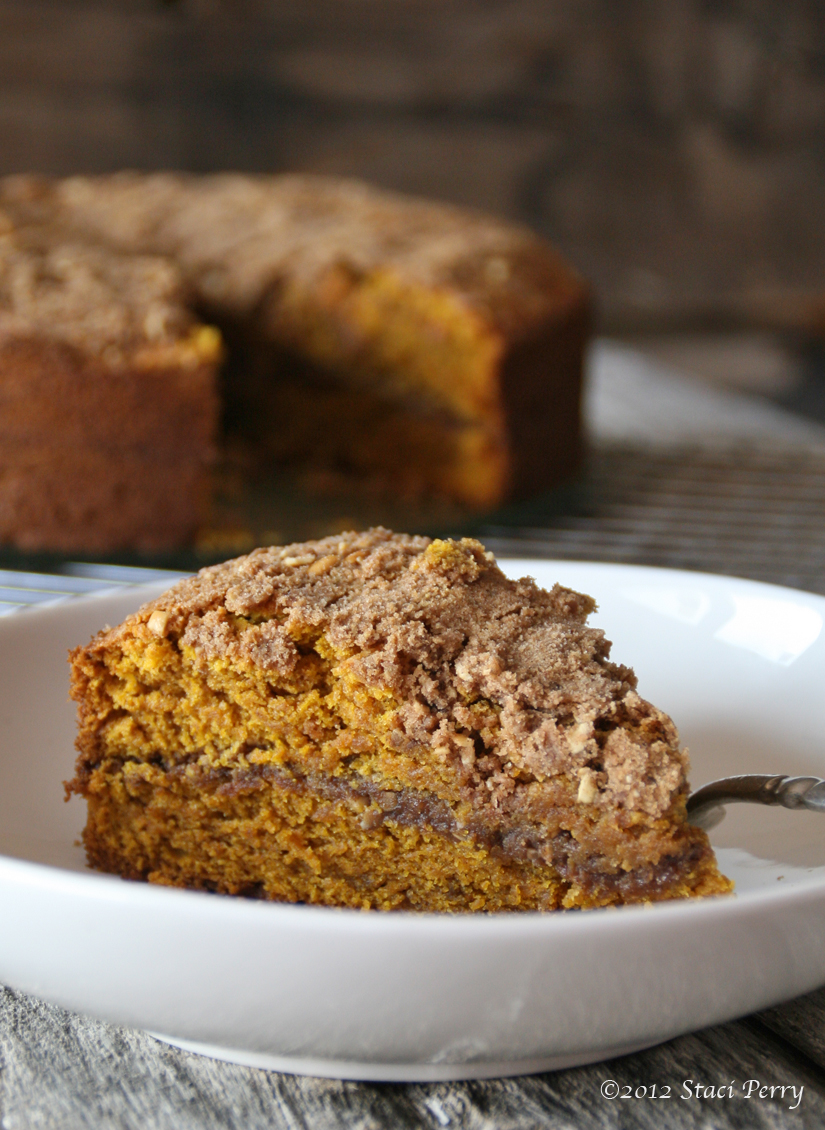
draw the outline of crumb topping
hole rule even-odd
[[[97,646],[110,646],[123,633],[162,628],[209,661],[221,659],[286,676],[295,668],[302,646],[324,636],[342,668],[371,690],[388,692],[398,704],[393,741],[400,748],[414,749],[419,742],[458,760],[469,775],[483,769],[484,801],[514,811],[535,785],[563,774],[573,778],[578,804],[620,808],[657,817],[668,811],[683,792],[686,761],[671,720],[639,696],[632,670],[609,662],[610,643],[585,621],[596,605],[589,597],[557,585],[545,592],[530,578],[510,581],[477,540],[445,541],[395,534],[381,528],[288,546],[259,549],[244,557],[208,568],[183,582],[98,639]],[[481,701],[498,714],[495,744],[487,750],[471,737],[475,707]]]
[[[35,228],[4,232],[0,224],[0,331],[20,333],[27,329],[96,352],[110,365],[116,366],[141,347],[156,348],[176,342],[188,332],[194,320],[184,304],[184,285],[178,268],[168,259],[153,255],[122,255],[76,239],[54,238],[55,233]]]
[[[173,257],[202,302],[246,317],[256,311],[266,320],[276,317],[279,286],[287,277],[300,287],[333,286],[345,276],[363,277],[379,269],[391,271],[397,278],[429,287],[448,287],[506,334],[525,334],[548,317],[559,317],[564,306],[577,307],[586,291],[583,282],[548,244],[526,228],[473,210],[405,196],[344,178],[294,174],[260,176],[225,173],[208,176],[164,173],[144,174],[126,172],[106,176],[72,177],[57,181],[36,177],[8,177],[0,181],[0,204],[19,219],[48,223],[123,251],[150,250]]]

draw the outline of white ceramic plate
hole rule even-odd
[[[85,816],[81,801],[63,802],[61,781],[73,774],[74,711],[67,699],[66,651],[162,590],[154,586],[84,597],[0,619],[0,852],[0,981],[75,1010],[159,1033],[181,1046],[257,1066],[336,1077],[402,1081],[483,1077],[570,1066],[629,1051],[787,999],[825,981],[825,816],[738,805],[713,833],[722,867],[738,884],[735,898],[580,913],[468,916],[364,913],[258,902],[130,883],[87,871],[77,840]],[[720,775],[749,771],[825,774],[822,716],[825,681],[825,598],[730,578],[634,567],[558,562],[503,562],[510,575],[532,574],[545,586],[557,580],[595,595],[601,605],[595,620],[614,641],[614,657],[637,668],[641,692],[674,716],[693,755],[693,786]]]

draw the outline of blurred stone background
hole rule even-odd
[[[526,222],[555,241],[596,285],[603,328],[613,332],[816,326],[818,297],[825,288],[825,7],[820,0],[448,0],[69,0],[0,0],[0,171],[74,172],[137,168],[304,170],[359,175],[385,185],[501,212]]]

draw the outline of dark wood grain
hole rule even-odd
[[[821,1067],[825,1068],[825,987],[803,997],[759,1014],[758,1020],[770,1029],[798,1048]]]
[[[814,1128],[825,1124],[825,1075],[816,1065],[763,1027],[750,1022],[733,1023],[676,1039],[649,1051],[592,1066],[516,1079],[425,1085],[366,1084],[288,1076],[224,1063],[175,1050],[140,1032],[104,1025],[5,989],[0,995],[0,1107],[3,1130],[38,1128],[113,1130],[205,1130],[217,1127],[245,1130],[267,1127],[314,1130],[465,1127],[469,1130],[520,1130],[524,1128],[693,1127]],[[795,1111],[793,1095],[745,1099],[741,1086],[748,1081],[805,1088]],[[613,1079],[622,1091],[655,1085],[659,1094],[669,1086],[670,1098],[605,1099],[599,1091],[604,1081]],[[733,1087],[734,1097],[695,1097],[695,1087]]]

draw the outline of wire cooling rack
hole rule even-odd
[[[139,584],[169,579],[170,585],[183,574],[166,570],[68,561],[55,573],[43,573],[5,569],[0,571],[0,617],[34,604],[54,603],[75,595],[132,584]]]
[[[580,482],[550,502],[539,500],[512,509],[505,521],[474,523],[472,531],[500,556],[573,559],[644,564],[735,575],[825,594],[825,453],[803,449],[779,449],[751,443],[722,450],[653,448],[642,445],[603,445],[593,449]],[[0,570],[0,616],[34,603],[42,603],[115,586],[161,580],[176,581],[184,572],[165,569],[68,561],[51,573]]]
[[[694,449],[669,450],[637,446],[604,446],[593,451],[583,478],[553,514],[537,515],[532,523],[526,507],[517,523],[481,525],[479,535],[499,555],[636,563],[735,575],[825,594],[825,453],[807,450],[779,449],[751,443],[722,450]]]

